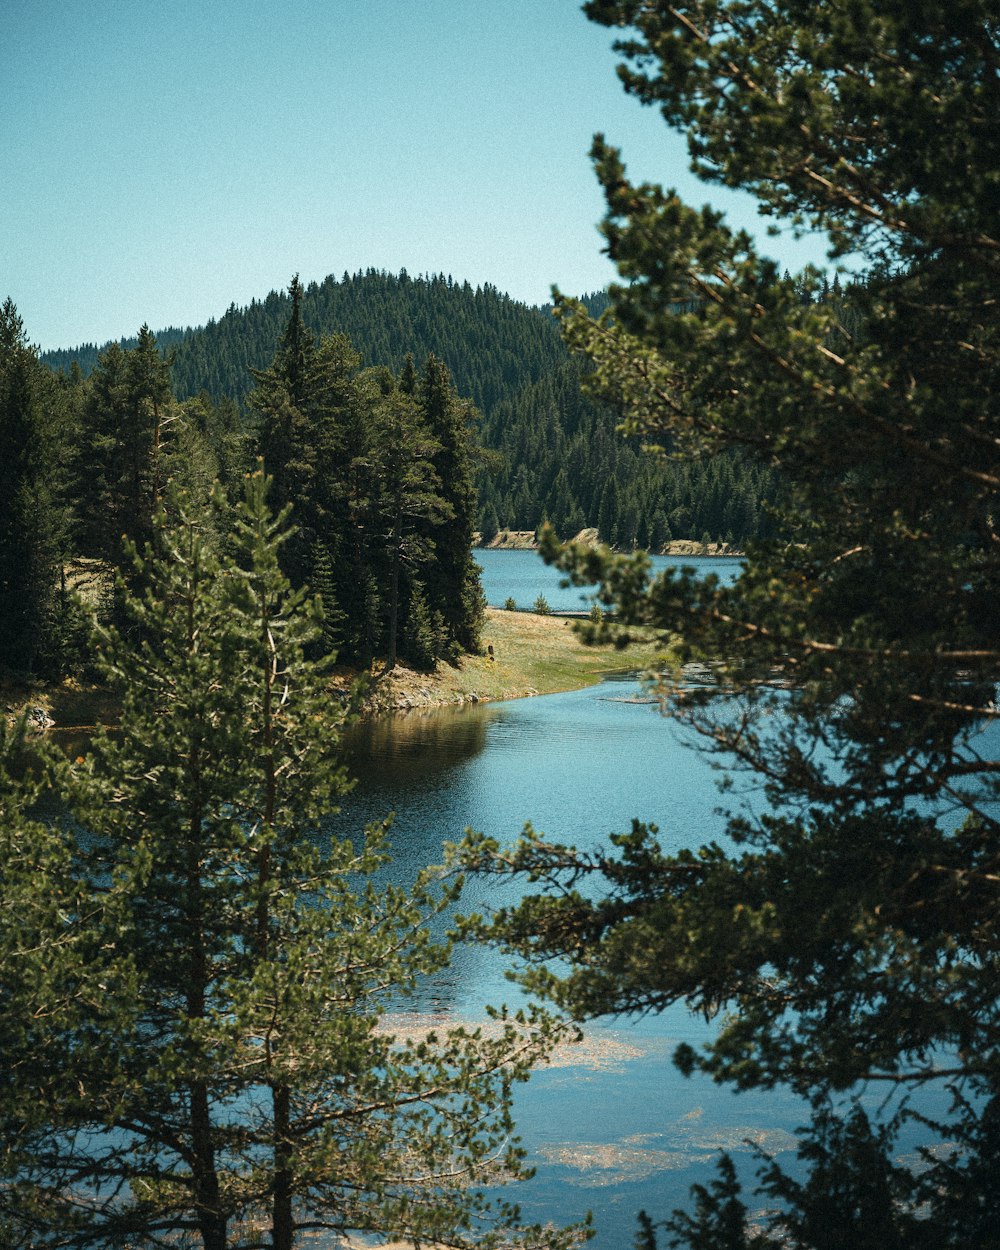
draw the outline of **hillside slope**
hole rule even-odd
[[[476,288],[444,276],[414,278],[371,270],[310,283],[304,289],[301,316],[315,334],[346,333],[367,364],[399,369],[409,352],[419,364],[431,352],[446,362],[460,394],[472,399],[481,414],[479,442],[495,454],[485,456],[479,476],[479,528],[487,538],[499,528],[533,530],[546,519],[564,536],[593,525],[610,544],[656,548],[673,539],[743,543],[761,531],[761,505],[773,489],[767,471],[723,458],[707,464],[658,463],[616,433],[616,415],[585,397],[582,363],[569,355],[549,310],[522,304],[489,285]],[[242,405],[253,384],[252,370],[267,367],[290,312],[289,295],[274,291],[242,308],[232,305],[222,317],[196,329],[167,329],[156,337],[172,353],[174,391],[181,400],[205,392],[216,402],[229,397]],[[54,369],[67,369],[75,359],[85,374],[96,362],[98,348],[86,344],[78,349],[46,353],[42,359]],[[583,299],[592,312],[599,311],[606,298],[600,293]]]

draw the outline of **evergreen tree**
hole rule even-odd
[[[301,289],[293,278],[292,312],[270,368],[256,374],[258,385],[250,398],[257,415],[256,451],[274,482],[276,504],[293,508],[297,531],[282,554],[283,566],[295,586],[304,585],[312,570],[312,552],[321,545],[331,561],[331,588],[348,617],[357,617],[359,591],[369,559],[367,550],[370,495],[365,469],[368,462],[369,411],[381,392],[361,381],[358,373],[360,358],[344,335],[331,335],[316,343],[301,321]],[[349,659],[358,657],[360,641],[350,629],[345,637]]]
[[[124,474],[120,460],[119,439],[124,438],[128,425],[125,386],[125,352],[116,344],[111,344],[98,358],[97,366],[88,378],[81,416],[80,444],[74,466],[77,532],[76,541],[79,550],[87,556],[102,558],[115,565],[121,561],[120,539],[126,528],[126,519],[120,511],[122,495],[118,488]]]
[[[292,306],[288,322],[279,342],[274,365],[275,370],[284,381],[292,403],[300,407],[305,402],[315,345],[315,338],[305,327],[302,317],[302,288],[297,273],[292,279],[287,292]]]
[[[79,1078],[85,1067],[98,1066],[104,1035],[119,1027],[136,987],[124,960],[113,969],[101,955],[103,932],[111,931],[125,919],[113,896],[96,896],[77,876],[74,847],[62,827],[47,825],[29,814],[42,804],[56,761],[44,742],[32,742],[33,767],[26,768],[24,741],[0,722],[0,1050],[5,1058],[0,1068],[0,1243],[12,1250],[29,1250],[34,1243],[30,1227],[45,1227],[53,1208],[47,1186],[32,1187],[26,1178],[37,1161],[35,1146],[55,1120],[68,1127],[67,1109],[79,1095]],[[68,1073],[63,1041],[71,1034],[75,1039],[75,1074]],[[26,1220],[13,1218],[16,1207],[24,1208]]]
[[[630,186],[619,154],[598,137],[593,150],[609,208],[603,231],[625,282],[611,291],[611,315],[599,323],[563,303],[567,335],[591,357],[596,388],[626,414],[626,430],[694,458],[726,451],[779,473],[783,489],[772,537],[748,545],[747,567],[732,587],[670,573],[652,580],[643,559],[616,563],[595,552],[566,553],[562,565],[587,581],[602,580],[620,618],[680,637],[680,659],[711,662],[714,683],[676,689],[670,708],[761,782],[769,810],[727,822],[728,842],[668,853],[641,824],[589,861],[605,886],[582,887],[586,856],[529,838],[515,862],[553,891],[501,918],[501,932],[537,962],[528,979],[580,1015],[657,1009],[679,1001],[721,1018],[713,1042],[679,1048],[676,1062],[742,1088],[786,1086],[811,1100],[812,1122],[802,1134],[804,1179],[768,1166],[761,1187],[772,1199],[760,1235],[724,1213],[742,1187],[730,1173],[673,1232],[687,1246],[988,1246],[996,1243],[996,1187],[973,1183],[995,1165],[1000,1071],[997,869],[1000,858],[996,743],[1000,553],[997,534],[1000,235],[995,174],[1000,158],[997,8],[984,0],[918,4],[591,0],[586,11],[602,23],[632,29],[619,45],[624,85],[688,132],[693,166],[703,177],[754,192],[769,215],[828,232],[834,256],[862,255],[868,271],[834,298],[815,272],[787,278],[712,210],[693,210],[659,186]],[[870,1123],[856,1097],[863,1084],[899,1091],[902,1121],[925,1136],[917,1168],[895,1158],[895,1120]],[[928,1087],[948,1109],[932,1119],[917,1114]],[[684,489],[674,504],[697,527],[697,501]],[[554,955],[570,961],[565,977],[540,961]]]
[[[165,485],[165,475],[163,465],[165,428],[172,399],[170,363],[159,351],[155,337],[145,323],[140,329],[136,346],[128,355],[126,368],[129,408],[137,429],[148,429],[149,448],[147,453],[140,438],[132,440],[129,447],[132,458],[128,466],[127,488],[137,499],[141,497],[141,485],[148,481],[149,502],[146,507],[150,523],[153,513],[160,503]],[[148,526],[131,530],[134,541],[144,541],[148,535]]]
[[[302,585],[308,569],[308,554],[312,543],[327,542],[329,537],[316,529],[313,504],[324,465],[317,463],[317,431],[315,427],[312,383],[314,379],[315,341],[303,325],[301,314],[301,287],[296,274],[290,286],[291,312],[269,369],[255,372],[256,387],[248,399],[257,417],[255,451],[272,481],[275,506],[280,509],[294,504],[301,531],[283,557],[284,565],[294,584]]]
[[[279,570],[278,551],[288,532],[268,511],[258,476],[239,509],[230,554],[220,554],[203,510],[175,498],[172,523],[158,522],[155,551],[144,558],[147,595],[126,600],[143,642],[132,648],[111,631],[105,638],[107,666],[123,686],[121,733],[97,739],[88,764],[54,771],[75,819],[44,830],[26,823],[13,807],[0,828],[21,850],[3,879],[27,909],[19,916],[0,903],[0,950],[4,1015],[4,1146],[0,1156],[0,1217],[14,1247],[160,1244],[192,1236],[207,1250],[291,1249],[305,1230],[362,1231],[445,1245],[568,1245],[571,1235],[523,1227],[509,1208],[493,1206],[481,1186],[521,1172],[520,1153],[510,1137],[509,1090],[551,1043],[551,1021],[502,1021],[493,1039],[455,1028],[413,1043],[384,1029],[384,1008],[446,962],[447,949],[427,939],[425,923],[454,893],[434,893],[426,876],[410,894],[372,880],[384,858],[382,826],[340,837],[325,823],[345,782],[323,674],[303,656],[318,638],[314,613]],[[25,875],[29,864],[44,868],[40,892]],[[11,786],[0,775],[0,802],[7,803]]]
[[[405,634],[401,648],[407,659],[418,669],[432,671],[445,646],[444,625],[439,615],[431,613],[422,585],[415,577],[409,587]]]
[[[60,435],[56,389],[28,343],[21,319],[9,297],[0,309],[0,666],[29,673],[50,643],[58,607],[57,590],[66,542],[67,521],[60,480]]]
[[[484,544],[489,543],[496,535],[500,527],[496,509],[492,502],[487,505],[483,514],[482,519],[481,539]]]
[[[167,427],[173,421],[170,362],[161,355],[155,338],[144,324],[134,348],[126,351],[114,343],[99,357],[83,404],[81,438],[75,473],[80,547],[85,554],[99,558],[128,577],[130,573],[125,556],[124,538],[143,545],[152,534],[152,521],[166,484],[165,445]]]
[[[345,616],[338,606],[334,584],[333,567],[328,551],[324,544],[318,541],[313,545],[311,557],[310,587],[322,610],[321,643],[321,655],[331,655],[336,653],[341,642]]]
[[[477,507],[471,452],[473,413],[469,404],[458,397],[446,366],[432,354],[427,358],[417,392],[423,421],[437,446],[431,460],[441,496],[446,505],[427,534],[433,543],[433,559],[422,572],[430,611],[441,616],[453,659],[461,651],[477,651],[484,610],[478,568],[471,551]]]
[[[396,667],[399,634],[409,632],[400,628],[404,579],[411,591],[419,586],[420,574],[435,570],[439,558],[435,539],[428,537],[431,532],[437,536],[452,519],[451,505],[440,490],[440,482],[433,466],[441,447],[423,422],[420,407],[403,392],[395,389],[385,396],[375,413],[381,547],[385,553],[387,580],[387,669]],[[437,608],[420,584],[417,601],[429,627]],[[417,660],[426,662],[427,629],[415,624],[414,635],[420,633]]]
[[[171,346],[175,391],[183,400],[205,394],[215,402],[245,404],[252,381],[276,364],[297,378],[291,389],[302,398],[307,389],[311,355],[317,338],[346,333],[365,361],[400,374],[400,390],[415,395],[422,375],[413,362],[434,354],[451,374],[457,393],[471,398],[481,418],[476,435],[485,450],[472,451],[480,518],[491,501],[504,522],[523,528],[535,528],[556,474],[565,466],[572,500],[584,519],[575,527],[596,526],[601,489],[613,472],[620,479],[622,507],[632,506],[645,521],[658,504],[669,514],[666,498],[678,468],[668,460],[644,458],[638,438],[623,444],[613,434],[621,416],[617,408],[585,396],[586,371],[567,355],[548,310],[525,306],[494,291],[431,278],[415,278],[372,270],[303,286],[295,278],[286,294],[273,293],[241,310],[232,305],[223,317],[195,331],[161,331],[158,342]],[[736,467],[737,485],[753,489],[757,505],[771,494],[769,475],[753,475],[742,461]],[[718,539],[718,522],[703,514],[699,496],[692,530],[695,535],[707,527]],[[73,353],[56,352],[43,357],[58,369],[72,368]],[[75,355],[87,369],[96,364],[96,349],[89,347]],[[277,472],[284,454],[279,447],[264,451]],[[592,308],[607,308],[606,295],[588,297]],[[130,352],[139,342],[123,339],[118,349]],[[283,497],[282,484],[276,481],[276,497]]]
[[[446,367],[432,356],[419,380],[410,360],[399,382],[387,368],[359,371],[360,359],[342,334],[312,342],[301,321],[301,289],[294,290],[291,316],[270,369],[258,373],[258,386],[251,398],[259,418],[257,446],[267,470],[275,475],[276,500],[293,506],[298,530],[283,554],[283,565],[294,585],[303,585],[314,570],[312,552],[322,546],[329,561],[327,595],[336,599],[342,616],[342,655],[347,661],[370,663],[378,645],[384,646],[394,667],[400,638],[424,640],[415,647],[425,663],[426,644],[433,640],[433,655],[454,657],[462,648],[476,646],[483,605],[471,544],[476,502],[471,463],[468,404],[457,397]],[[427,616],[427,627],[407,622],[412,604]]]

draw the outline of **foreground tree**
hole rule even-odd
[[[330,816],[345,780],[321,669],[303,659],[320,629],[301,592],[292,592],[277,560],[288,529],[265,505],[263,481],[255,477],[237,516],[231,555],[216,550],[213,518],[178,497],[172,522],[157,520],[156,551],[141,559],[145,598],[126,598],[142,644],[128,647],[112,632],[105,639],[106,662],[124,694],[121,732],[97,739],[89,762],[53,771],[76,822],[61,832],[11,820],[18,856],[45,869],[36,883],[14,863],[8,875],[19,909],[0,908],[0,938],[6,1019],[0,1218],[11,1246],[169,1245],[190,1236],[207,1250],[263,1246],[288,1250],[312,1230],[368,1231],[453,1246],[567,1244],[573,1236],[521,1226],[514,1210],[487,1198],[483,1188],[523,1174],[509,1114],[510,1089],[549,1048],[555,1029],[545,1017],[498,1021],[489,1036],[456,1028],[413,1041],[389,1032],[383,1014],[448,955],[427,936],[426,920],[452,896],[423,878],[410,893],[372,880],[384,860],[384,827],[339,831]],[[36,983],[16,961],[37,972],[51,950],[61,956]]]
[[[724,755],[762,780],[770,811],[728,821],[730,843],[667,855],[643,825],[590,855],[529,838],[514,856],[515,867],[556,884],[602,877],[604,888],[550,893],[498,918],[501,936],[531,959],[568,956],[569,973],[530,968],[527,980],[579,1014],[657,1009],[679,1000],[723,1018],[709,1047],[680,1049],[677,1062],[743,1088],[787,1085],[811,1100],[815,1114],[801,1145],[807,1182],[794,1182],[765,1161],[760,1179],[773,1213],[754,1229],[739,1202],[740,1181],[731,1171],[699,1192],[697,1213],[671,1221],[672,1243],[696,1246],[995,1245],[1000,1209],[987,1176],[997,1157],[1000,1096],[999,838],[997,720],[1000,454],[1000,217],[995,174],[1000,158],[1000,27],[988,0],[912,5],[878,0],[820,5],[789,0],[591,0],[586,12],[607,25],[635,28],[620,47],[625,87],[688,131],[693,167],[707,179],[751,191],[779,221],[827,231],[834,256],[860,256],[868,268],[840,294],[816,274],[785,277],[713,211],[692,209],[656,186],[631,186],[618,154],[598,138],[594,156],[608,202],[607,247],[627,284],[612,289],[610,313],[596,322],[563,300],[566,335],[592,358],[596,390],[626,411],[626,427],[680,457],[734,450],[778,471],[784,494],[777,539],[751,544],[744,573],[732,588],[676,573],[650,579],[647,564],[572,550],[561,558],[569,572],[604,581],[604,596],[624,620],[679,635],[681,659],[710,660],[718,680],[711,689],[664,683],[669,706]],[[915,1124],[927,1086],[945,1086],[953,1113],[923,1127],[926,1148],[915,1170],[893,1158],[895,1131]],[[852,1102],[860,1083],[897,1091],[897,1117],[873,1125]],[[487,844],[478,862],[501,867]]]

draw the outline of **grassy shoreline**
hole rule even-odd
[[[366,709],[375,713],[470,702],[503,700],[568,691],[595,684],[608,674],[649,667],[661,649],[654,644],[635,644],[620,651],[611,646],[585,647],[574,630],[573,621],[564,617],[488,608],[482,633],[483,655],[464,655],[456,666],[440,665],[434,674],[419,673],[399,665],[392,673],[376,678]],[[493,659],[487,652],[492,645]]]
[[[456,666],[441,664],[434,673],[419,672],[400,665],[390,673],[382,673],[378,662],[371,680],[371,688],[362,709],[366,715],[484,701],[495,701],[574,690],[596,683],[608,674],[647,667],[659,652],[654,644],[637,644],[624,649],[585,646],[574,631],[572,621],[564,617],[487,608],[482,637],[483,655],[464,655]],[[11,724],[28,708],[41,708],[53,719],[55,731],[87,733],[101,724],[115,724],[119,712],[116,701],[108,688],[68,681],[56,686],[3,687],[0,696],[6,719]],[[335,686],[346,693],[357,673],[347,669],[338,672]],[[493,657],[486,650],[492,645]]]

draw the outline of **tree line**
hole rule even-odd
[[[145,325],[131,348],[114,343],[98,354],[92,372],[55,373],[40,362],[9,299],[0,313],[0,457],[4,477],[0,539],[0,666],[54,678],[87,662],[87,615],[66,571],[91,581],[91,595],[105,619],[116,620],[122,586],[136,587],[131,548],[144,549],[169,484],[206,498],[216,480],[236,499],[259,457],[272,477],[275,507],[293,506],[297,530],[282,552],[283,566],[296,586],[309,584],[325,606],[325,646],[350,663],[367,667],[378,654],[426,668],[477,647],[483,606],[471,544],[475,518],[473,405],[459,396],[445,363],[430,353],[419,368],[408,355],[397,374],[386,367],[362,368],[360,356],[342,333],[319,338],[302,321],[302,287],[295,278],[290,287],[288,316],[269,364],[253,374],[244,417],[232,401],[215,402],[205,394],[179,401],[174,392],[171,360]]]
[[[617,432],[621,411],[586,393],[587,366],[568,352],[549,309],[525,306],[488,285],[476,288],[441,275],[419,278],[371,270],[303,285],[299,296],[302,321],[316,334],[345,333],[366,363],[400,372],[409,353],[420,361],[432,353],[446,364],[461,395],[470,397],[479,413],[475,529],[489,536],[499,528],[534,530],[547,521],[566,537],[593,526],[604,540],[617,546],[657,549],[673,538],[730,542],[739,545],[768,530],[767,510],[775,487],[767,468],[733,455],[718,467],[682,464],[643,456],[639,439],[622,440]],[[290,313],[291,295],[273,292],[200,328],[157,332],[158,343],[171,346],[173,386],[178,397],[236,408],[249,415],[254,372],[266,367]],[[94,344],[42,355],[44,361],[59,372],[94,369],[99,352]],[[596,314],[607,306],[607,295],[597,292],[584,300]],[[119,345],[132,351],[136,339]]]

